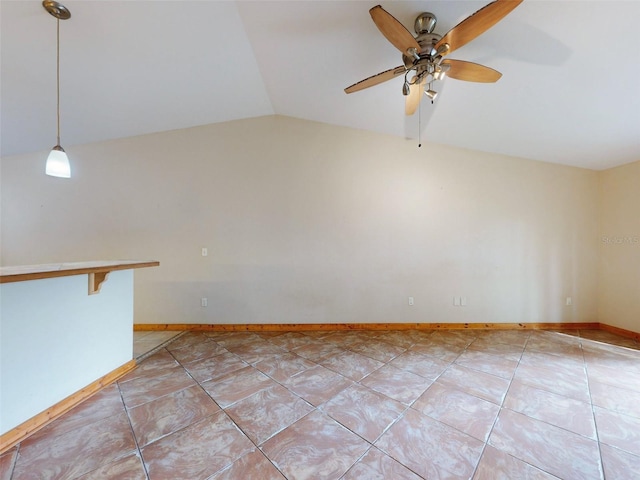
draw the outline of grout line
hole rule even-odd
[[[135,443],[137,453],[139,457],[143,467],[147,480],[149,480],[149,474],[147,466],[142,455],[141,449],[130,418],[129,411],[124,400],[123,393],[121,389],[118,381],[116,381],[116,384],[122,405],[128,422],[130,427],[131,433]]]
[[[601,442],[599,437],[600,431],[599,433],[595,412],[595,406],[593,402],[589,377],[589,368],[582,347],[582,342],[581,347],[583,360],[588,391],[590,404],[594,425],[596,440],[597,445],[598,449],[600,467],[600,471],[602,478],[606,478],[604,470],[604,463],[602,453]]]
[[[13,477],[14,470],[17,462],[20,451],[21,443],[17,444],[15,448],[15,452],[13,453],[12,458],[11,465],[9,469],[9,480],[11,480]]]

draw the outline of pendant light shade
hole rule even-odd
[[[70,164],[66,153],[62,147],[57,144],[50,152],[46,162],[46,174],[50,176],[65,178],[70,178]]]
[[[51,176],[65,178],[70,178],[70,164],[66,153],[60,144],[60,20],[65,20],[71,17],[70,11],[63,5],[52,0],[44,0],[43,3],[45,10],[57,19],[57,71],[56,75],[57,85],[57,143],[50,152],[46,162],[45,173]]]

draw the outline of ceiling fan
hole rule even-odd
[[[402,91],[405,96],[405,113],[411,116],[416,110],[422,98],[422,92],[433,101],[438,93],[432,89],[434,81],[440,80],[447,76],[459,80],[486,83],[493,83],[500,79],[501,73],[491,68],[471,62],[443,58],[447,55],[473,40],[497,23],[520,4],[524,0],[497,0],[488,4],[458,24],[443,36],[433,33],[437,20],[434,14],[427,12],[421,14],[416,18],[414,26],[417,36],[415,37],[395,18],[379,5],[368,10],[379,31],[402,53],[403,65],[384,71],[354,84],[344,89],[347,94],[366,89],[404,74],[405,78]]]

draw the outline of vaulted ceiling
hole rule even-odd
[[[434,104],[423,100],[420,114],[405,117],[402,77],[347,96],[342,89],[368,76],[402,64],[400,53],[379,33],[368,12],[376,1],[62,1],[72,12],[71,20],[61,21],[61,92],[62,144],[71,153],[73,145],[258,116],[278,114],[405,137],[417,143],[420,124],[422,143],[431,142],[598,170],[640,160],[640,1],[553,1],[527,0],[489,31],[450,55],[454,58],[480,63],[502,72],[503,76],[496,84],[467,83],[448,78],[439,86],[440,94]],[[3,156],[50,149],[55,143],[56,20],[45,12],[39,0],[0,1],[1,50],[1,144]],[[439,18],[435,31],[442,35],[488,1],[385,1],[380,4],[413,32],[414,17],[427,10]]]

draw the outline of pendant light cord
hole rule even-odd
[[[58,17],[57,22],[57,72],[56,76],[57,86],[57,146],[60,146],[60,20]]]

